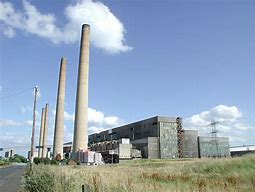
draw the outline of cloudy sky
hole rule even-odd
[[[79,51],[80,30],[83,23],[89,23],[91,27],[91,42],[89,92],[89,133],[96,132],[157,115],[172,116],[181,116],[184,120],[184,129],[198,129],[201,135],[208,135],[210,129],[207,125],[214,121],[220,122],[217,126],[220,136],[228,136],[232,145],[255,144],[255,91],[254,87],[255,75],[255,24],[255,2],[251,0],[221,1],[205,0],[164,0],[160,1],[148,0],[133,1],[123,0],[118,1],[110,0],[101,1],[83,0],[46,0],[42,1],[30,0],[17,1],[13,0],[0,0],[0,57],[1,61],[0,76],[0,120],[1,136],[0,147],[23,146],[29,148],[31,134],[33,95],[33,86],[38,85],[40,92],[37,108],[37,121],[36,136],[38,140],[41,108],[48,102],[50,107],[49,120],[49,136],[48,143],[52,144],[59,67],[60,59],[63,55],[68,58],[65,113],[65,142],[72,141],[74,111]],[[16,151],[24,153],[23,147]]]

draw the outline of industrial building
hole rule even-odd
[[[124,160],[135,158],[164,159],[210,157],[222,157],[229,156],[229,138],[218,137],[216,142],[212,137],[204,137],[198,136],[198,130],[184,130],[182,127],[182,123],[181,118],[166,117],[160,116],[156,116],[154,117],[136,122],[93,134],[88,136],[88,145],[90,150],[100,152],[106,162],[117,162]],[[68,143],[64,144],[64,153],[68,155],[71,151],[72,143]]]
[[[15,151],[13,150],[8,150],[10,151],[5,151],[5,153],[4,157],[6,158],[13,157],[15,153]]]
[[[199,153],[199,157],[226,157],[230,156],[229,138],[225,137],[217,137],[217,139],[210,137],[200,137],[202,136],[198,137]]]
[[[243,145],[241,146],[234,146],[230,147],[230,153],[232,157],[245,155],[248,154],[255,154],[255,145]]]
[[[128,138],[133,148],[141,150],[142,157],[147,158],[178,158],[178,148],[177,129],[176,118],[167,117],[163,117],[155,116],[157,117],[150,118],[126,125],[90,135],[89,136],[89,147],[93,150],[97,150],[98,143],[104,143],[102,142],[111,143],[108,141],[118,140],[124,138]]]

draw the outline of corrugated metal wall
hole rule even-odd
[[[196,130],[185,130],[184,133],[184,157],[187,158],[198,158],[198,142],[197,144],[198,131]]]
[[[174,122],[161,122],[159,123],[160,129],[160,143],[160,158],[178,158],[178,145],[177,136],[176,123]]]
[[[217,140],[215,140],[210,137],[198,137],[199,151],[199,157],[225,157],[230,156],[229,143],[229,138],[222,137],[218,137]]]

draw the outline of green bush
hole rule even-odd
[[[52,159],[51,161],[50,159],[50,164],[53,165],[57,165],[58,163],[58,161],[54,159]]]
[[[9,162],[14,162],[21,163],[21,161],[19,157],[17,157],[13,156],[15,157],[10,157],[9,160]]]
[[[41,158],[35,157],[33,160],[34,163],[38,165],[40,162],[41,164]]]
[[[41,158],[35,157],[33,161],[34,163],[38,165],[39,164],[46,164],[44,165],[53,164],[57,164],[57,161],[55,160],[51,160],[48,158]]]
[[[42,161],[45,165],[50,164],[51,160],[48,158],[43,158]]]
[[[23,184],[25,190],[29,192],[54,192],[54,182],[55,184],[54,178],[54,174],[51,173],[49,169],[43,168],[45,169],[35,169],[32,171],[27,173],[22,180],[22,184]]]
[[[14,156],[9,158],[9,162],[26,163],[27,163],[27,159],[23,156],[16,154]]]
[[[81,189],[79,185],[76,182],[75,176],[63,174],[65,175],[63,175],[58,172],[55,171],[55,166],[49,166],[41,165],[34,167],[32,171],[27,173],[22,179],[22,185],[26,192],[73,192],[80,191]]]
[[[19,158],[21,163],[27,163],[27,158],[21,155],[16,154],[13,156]]]
[[[9,161],[7,160],[0,160],[0,166],[7,165],[9,164]]]

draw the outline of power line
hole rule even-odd
[[[15,96],[20,95],[29,91],[33,90],[35,88],[28,88],[30,89],[26,89],[22,91],[21,91],[8,95],[7,95],[0,97],[1,100],[9,98]]]

